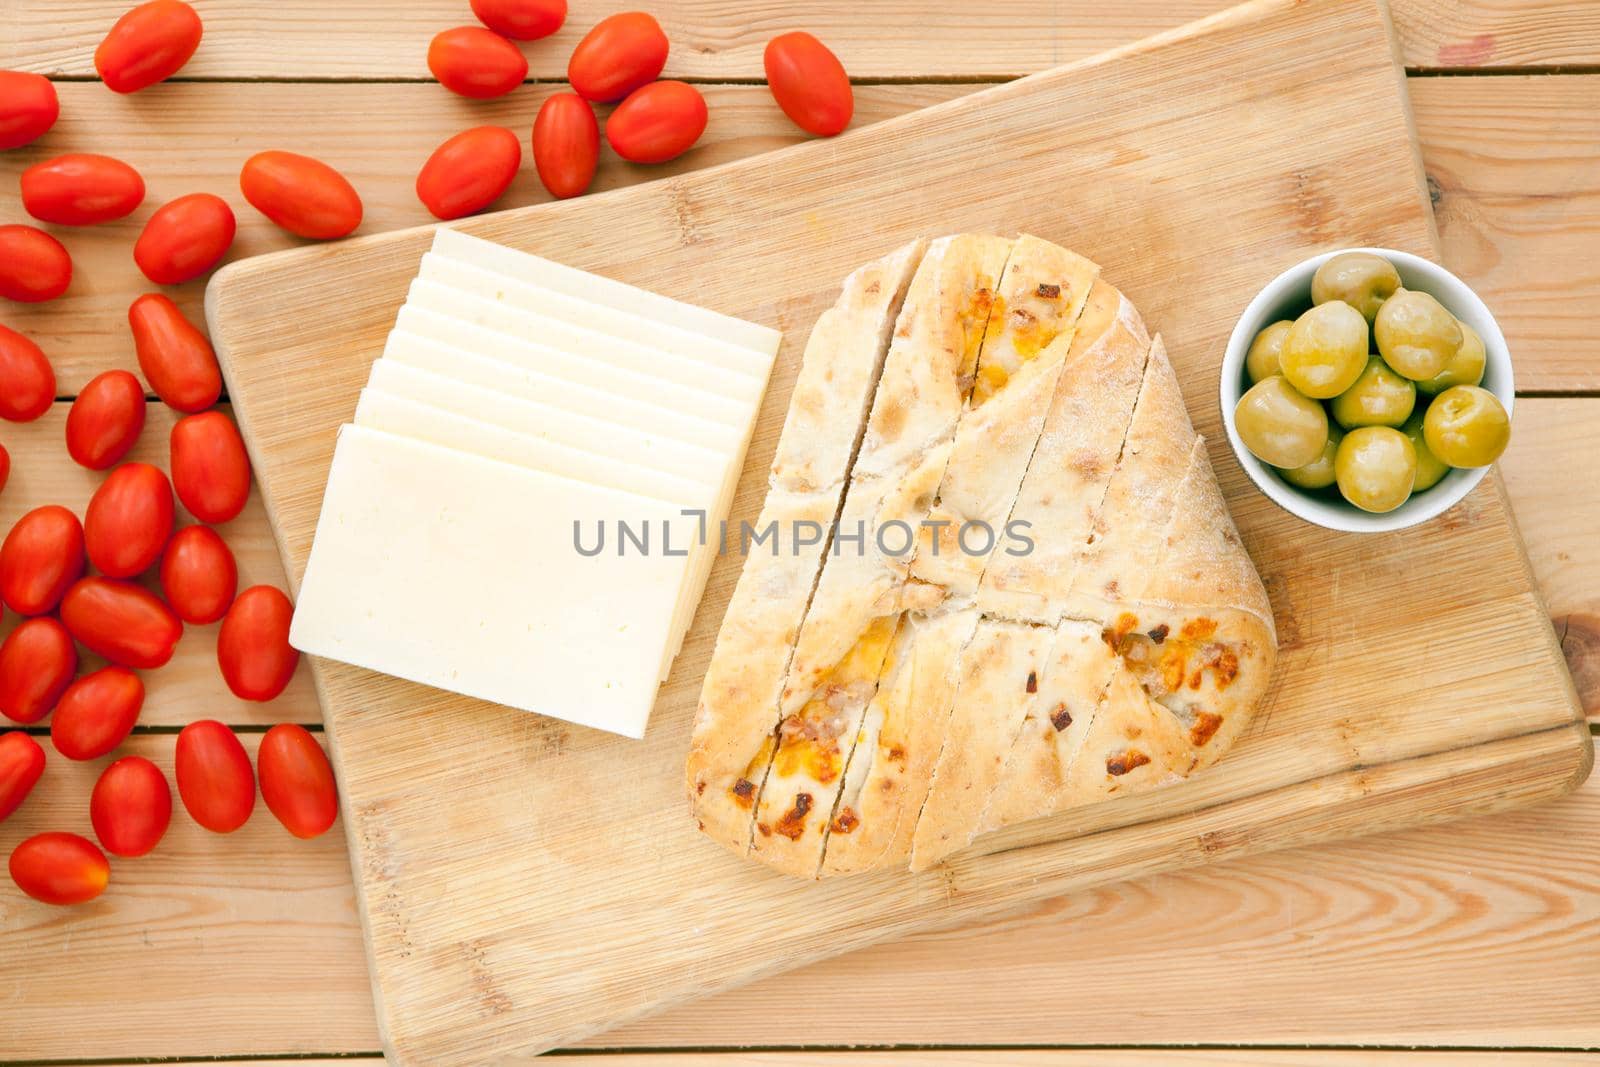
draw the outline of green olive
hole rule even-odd
[[[1401,282],[1395,267],[1387,260],[1374,254],[1362,252],[1350,252],[1334,256],[1319,267],[1312,280],[1312,298],[1315,305],[1341,300],[1362,313],[1369,323],[1373,320],[1382,304],[1400,288]]]
[[[1301,488],[1311,490],[1323,489],[1334,484],[1336,480],[1335,459],[1338,447],[1344,436],[1343,431],[1335,425],[1330,425],[1328,439],[1321,454],[1309,464],[1294,469],[1280,469],[1279,474],[1286,482]]]
[[[1492,464],[1504,451],[1510,438],[1510,424],[1508,415],[1498,398],[1479,386],[1459,385],[1445,390],[1432,401],[1424,417],[1423,433],[1430,450],[1442,461],[1453,467],[1480,467]]]
[[[1486,363],[1486,351],[1483,340],[1477,332],[1464,322],[1456,320],[1463,337],[1462,342],[1440,373],[1431,378],[1417,382],[1417,388],[1426,395],[1435,395],[1455,385],[1477,385],[1481,383]]]
[[[1417,471],[1413,488],[1414,493],[1424,491],[1431,488],[1439,482],[1450,469],[1449,465],[1438,459],[1427,445],[1423,431],[1424,411],[1420,409],[1413,412],[1402,428],[1402,432],[1410,439],[1417,456]]]
[[[1369,343],[1368,324],[1361,314],[1348,304],[1336,301],[1315,306],[1295,320],[1284,341],[1280,357],[1282,373],[1289,383],[1306,396],[1317,399],[1327,399],[1339,395],[1352,385],[1366,367]]]
[[[1401,288],[1384,303],[1374,321],[1374,333],[1378,351],[1395,371],[1412,380],[1430,379],[1441,373],[1463,342],[1463,335],[1455,318],[1430,294]]]
[[[1330,407],[1334,419],[1344,428],[1379,425],[1397,427],[1403,424],[1415,406],[1416,384],[1397,374],[1377,356],[1371,356],[1362,374],[1351,387],[1332,400]]]
[[[1286,319],[1271,324],[1259,332],[1250,345],[1245,361],[1246,373],[1253,384],[1280,373],[1279,359],[1284,340],[1293,323]]]
[[[1256,384],[1242,396],[1235,410],[1235,425],[1240,437],[1251,453],[1264,462],[1275,467],[1294,468],[1313,462],[1323,450],[1329,432],[1327,416],[1323,406],[1299,393],[1280,375],[1274,375]]]
[[[1405,502],[1412,490],[1417,470],[1417,455],[1409,439],[1397,429],[1386,427],[1362,427],[1350,431],[1341,443],[1335,458],[1336,479],[1341,492],[1348,501],[1363,510],[1378,513],[1391,511]]]

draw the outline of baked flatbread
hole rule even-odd
[[[832,545],[799,635],[780,699],[778,733],[792,735],[815,754],[811,759],[779,761],[781,742],[760,791],[751,853],[778,870],[815,878],[847,763],[878,679],[860,679],[847,700],[838,695],[837,673],[863,646],[888,642],[901,610],[942,600],[942,591],[905,582],[915,549],[916,532],[932,507],[952,449],[956,426],[964,407],[1011,241],[984,235],[964,235],[932,241],[910,284],[891,339]]]
[[[814,492],[830,488],[843,481],[860,433],[841,432],[839,427],[860,427],[870,405],[893,328],[913,271],[921,261],[927,242],[917,240],[857,270],[845,280],[838,301],[819,317],[809,336],[770,474],[771,486],[795,492]]]
[[[1023,555],[997,550],[985,571],[977,603],[992,616],[1054,624],[1072,584],[1075,564],[1089,540],[1119,458],[1143,377],[1151,341],[1137,312],[1121,293],[1103,280],[1093,286],[1061,372],[1037,444],[1010,518],[1025,525],[1033,549]]]
[[[689,789],[700,825],[720,843],[786,873],[806,878],[934,865],[987,831],[1176,782],[1217,760],[1244,732],[1267,692],[1276,651],[1270,602],[1228,512],[1159,336],[1152,341],[1133,306],[1084,259],[1039,239],[961,235],[906,248],[852,276],[838,305],[820,319],[806,353],[762,520],[838,515],[824,548],[748,559],[709,666],[689,760]],[[977,551],[935,531],[987,523],[997,543]],[[883,323],[896,301],[879,298],[915,266],[891,331]]]
[[[826,557],[830,531],[839,511],[852,453],[877,384],[885,347],[926,242],[916,241],[855,271],[845,282],[836,304],[822,315],[808,342],[791,407],[769,475],[770,488],[755,530],[777,529],[779,539],[769,551],[757,547],[747,559],[725,617],[736,621],[722,630],[702,688],[687,765],[687,780],[696,816],[706,833],[736,851],[748,848],[757,789],[770,755],[780,693],[805,612]],[[798,544],[815,532],[819,537],[813,545]]]

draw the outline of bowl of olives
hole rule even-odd
[[[1324,528],[1353,532],[1387,531],[1413,526],[1440,515],[1468,494],[1509,443],[1514,390],[1511,362],[1503,335],[1485,304],[1464,282],[1437,264],[1407,252],[1361,247],[1314,256],[1280,274],[1251,302],[1229,339],[1221,373],[1220,400],[1226,432],[1240,463],[1259,489],[1285,509]]]

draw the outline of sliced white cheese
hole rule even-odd
[[[613,337],[685,357],[726,371],[766,380],[773,362],[772,355],[640,315],[631,311],[597,304],[520,280],[514,276],[430,252],[424,255],[418,276],[488,297],[502,303]]]
[[[692,522],[689,566],[673,614],[669,640],[660,669],[664,681],[693,617],[718,550],[720,525],[730,507],[739,472],[731,463],[721,485],[709,485],[653,470],[641,469],[563,446],[540,438],[478,421],[412,398],[383,391],[380,386],[364,388],[356,411],[355,424],[596,485],[645,495],[677,506]]]
[[[588,361],[562,356],[562,360],[580,364],[579,375],[561,361],[528,360],[545,366],[544,370],[531,369],[527,364],[499,359],[499,349],[484,344],[478,333],[516,345],[512,337],[455,323],[444,316],[417,308],[404,308],[400,316],[400,325],[388,336],[383,358],[526,399],[543,402],[626,426],[648,427],[664,436],[717,451],[735,448],[750,418],[751,405],[654,380],[628,375],[610,368],[591,377],[580,372],[599,366]],[[450,335],[473,350],[447,342],[436,335]]]
[[[572,267],[468,235],[447,227],[436,229],[433,251],[443,256],[469,262],[486,269],[498,271],[567,296],[623,310],[762,352],[770,359],[777,353],[782,336],[778,331]]]
[[[720,485],[732,456],[727,452],[703,448],[668,438],[645,429],[627,428],[529,400],[503,394],[386,359],[373,362],[367,387],[419,400],[481,422],[538,437],[635,466]]]
[[[536,435],[519,432],[463,415],[421,400],[373,387],[362,390],[354,418],[355,424],[596,485],[647,496],[684,508],[713,508],[721,488],[716,484],[598,455]]]
[[[694,359],[608,336],[599,332],[528,311],[428,279],[418,278],[412,282],[406,302],[476,325],[500,330],[539,344],[589,358],[615,367],[661,378],[735,400],[758,402],[765,389],[766,379],[719,369]]]
[[[660,531],[687,532],[688,524],[671,504],[550,475],[349,424],[341,430],[290,633],[291,644],[307,653],[635,738],[641,737],[657,693],[661,662],[689,558],[660,552]],[[615,520],[651,530],[651,554],[617,550]],[[580,523],[583,545],[593,548],[600,521],[607,523],[605,552],[586,558],[575,545],[574,522]]]

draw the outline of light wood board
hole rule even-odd
[[[825,142],[601,196],[469,220],[464,229],[783,328],[788,333],[734,515],[754,517],[806,330],[848,269],[913,235],[969,229],[1030,230],[1091,255],[1166,336],[1197,426],[1207,435],[1242,532],[1270,587],[1285,649],[1259,726],[1221,768],[1166,792],[997,835],[940,871],[803,885],[746,864],[698,837],[684,807],[680,767],[698,685],[739,561],[722,560],[643,744],[593,734],[328,663],[315,670],[338,768],[386,1047],[403,1063],[475,1062],[531,1053],[715,989],[885,938],[1110,880],[1250,852],[1529,803],[1568,791],[1588,773],[1592,749],[1497,479],[1430,527],[1381,537],[1334,536],[1300,524],[1252,492],[1217,439],[1216,362],[1233,319],[1260,283],[1304,254],[1340,244],[1375,243],[1438,254],[1384,10],[1368,0],[1310,5],[1266,0],[1170,35]],[[219,274],[208,295],[211,324],[292,581],[304,568],[331,449],[431,233],[420,229],[247,261]]]

